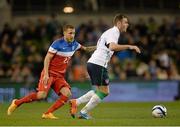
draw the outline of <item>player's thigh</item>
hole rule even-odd
[[[58,95],[62,94],[61,91],[61,89],[65,87],[65,88],[69,89],[68,91],[67,89],[67,92],[71,92],[70,91],[70,86],[66,81],[64,78],[56,78],[56,79],[52,87],[56,94]],[[64,95],[64,94],[63,93],[63,95]]]
[[[109,79],[107,71],[107,69],[101,66],[95,64],[89,63],[88,62],[87,67],[88,73],[90,77],[92,85],[99,86],[108,86],[109,84]]]
[[[37,90],[38,92],[38,98],[45,98],[46,97],[48,92],[49,92],[50,89],[52,84],[53,84],[53,77],[50,77],[48,80],[47,85],[45,85],[42,83],[43,73],[42,73],[39,81]]]

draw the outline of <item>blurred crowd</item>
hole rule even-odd
[[[137,54],[129,50],[118,52],[113,56],[108,68],[110,80],[125,80],[129,79],[152,80],[167,80],[172,79],[179,80],[180,78],[180,16],[173,19],[162,19],[161,23],[157,23],[154,17],[150,17],[147,21],[142,18],[140,18],[138,22],[131,22],[130,26],[127,33],[123,33],[120,35],[119,44],[136,44],[141,48],[142,52],[141,54]],[[40,18],[35,21],[28,20],[21,23],[15,26],[11,26],[11,24],[6,23],[0,31],[0,81],[25,82],[29,84],[38,80],[41,71],[43,67],[43,61],[49,46],[56,39],[62,37],[62,26],[67,23],[58,22],[56,16],[52,15],[51,19],[47,20],[46,18]],[[76,40],[85,46],[96,45],[97,40],[104,31],[111,27],[104,20],[100,19],[96,22],[90,20],[86,22],[82,22],[79,26],[76,26]],[[66,75],[67,81],[84,81],[89,79],[86,69],[86,63],[91,54],[79,51],[75,53],[70,62]]]

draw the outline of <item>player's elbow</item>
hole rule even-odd
[[[109,49],[113,51],[116,51],[117,49],[116,44],[112,43],[109,44]]]

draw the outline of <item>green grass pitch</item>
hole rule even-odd
[[[56,120],[47,120],[41,119],[41,116],[44,111],[46,111],[51,104],[49,103],[43,102],[39,102],[27,104],[25,104],[18,108],[11,116],[7,116],[6,113],[9,104],[0,104],[0,126],[136,126],[141,126],[139,125],[146,126],[146,125],[153,126],[176,126],[180,125],[180,101],[175,101],[177,102],[163,102],[159,103],[155,102],[130,102],[108,103],[102,103],[95,108],[91,113],[92,117],[94,118],[90,120],[76,119],[78,118],[72,119],[69,113],[69,105],[67,104],[63,107],[59,109],[54,113],[60,119]],[[151,108],[157,104],[161,104],[165,105],[168,111],[168,114],[166,118],[153,118],[151,115]]]

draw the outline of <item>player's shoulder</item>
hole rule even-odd
[[[105,31],[102,35],[103,36],[108,37],[106,36],[110,36],[119,35],[120,34],[118,28],[114,26],[115,27],[112,27]]]
[[[114,26],[110,28],[105,32],[111,33],[110,32],[114,33],[115,32],[119,33],[119,31],[117,27],[115,26]]]
[[[64,44],[64,40],[65,39],[62,38],[54,40],[51,46],[56,46],[63,45]]]
[[[64,38],[61,38],[54,40],[53,43],[60,43],[64,42]]]
[[[76,40],[72,41],[75,43],[73,44],[81,44]]]
[[[76,49],[76,50],[80,48],[81,46],[81,45],[78,41],[74,40],[71,45],[72,49]]]
[[[59,48],[64,46],[63,40],[61,38],[59,39],[54,40],[50,46],[50,48],[52,48],[58,50],[59,50]]]

